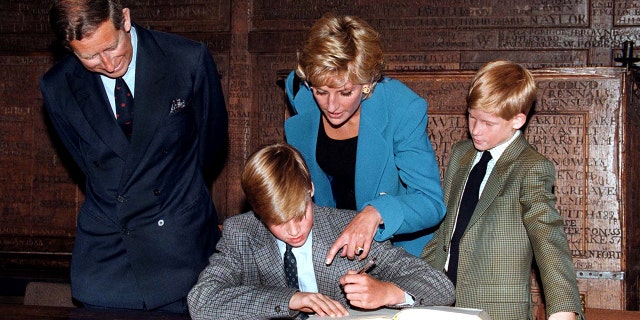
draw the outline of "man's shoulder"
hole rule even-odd
[[[193,40],[184,37],[179,35],[174,34],[161,31],[154,30],[150,30],[139,27],[137,27],[136,30],[139,36],[145,37],[146,36],[151,36],[156,42],[161,47],[165,50],[176,50],[180,51],[189,50],[199,50],[202,44]]]
[[[69,53],[62,58],[53,65],[42,77],[42,82],[48,84],[52,84],[67,83],[65,82],[61,82],[67,73],[75,72],[79,68],[84,71],[85,70],[73,54]]]

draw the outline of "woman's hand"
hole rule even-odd
[[[340,256],[353,260],[357,256],[361,260],[367,257],[374,237],[377,231],[378,227],[382,222],[382,218],[378,210],[371,206],[366,206],[361,212],[356,215],[337,239],[328,251],[325,262],[327,265],[331,264],[337,253],[342,249]]]

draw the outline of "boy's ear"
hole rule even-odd
[[[524,113],[520,113],[518,114],[512,118],[511,123],[512,121],[512,126],[514,130],[519,130],[525,124],[527,119],[525,114]]]
[[[312,197],[314,196],[314,192],[315,190],[313,182],[311,184],[312,189],[311,187],[311,192],[310,196]]]

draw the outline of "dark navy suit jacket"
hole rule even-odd
[[[71,265],[72,295],[85,304],[120,308],[151,309],[184,299],[213,252],[219,236],[217,216],[203,174],[207,166],[226,153],[228,119],[217,68],[206,46],[177,36],[148,30],[135,25],[138,38],[135,94],[135,113],[132,137],[130,143],[117,125],[99,75],[86,70],[74,55],[68,56],[54,66],[42,77],[40,86],[47,111],[60,138],[86,177],[85,200],[78,214],[76,236]]]

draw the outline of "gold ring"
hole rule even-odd
[[[356,250],[355,254],[358,255],[362,254],[364,250],[364,248],[362,247],[357,247]]]

